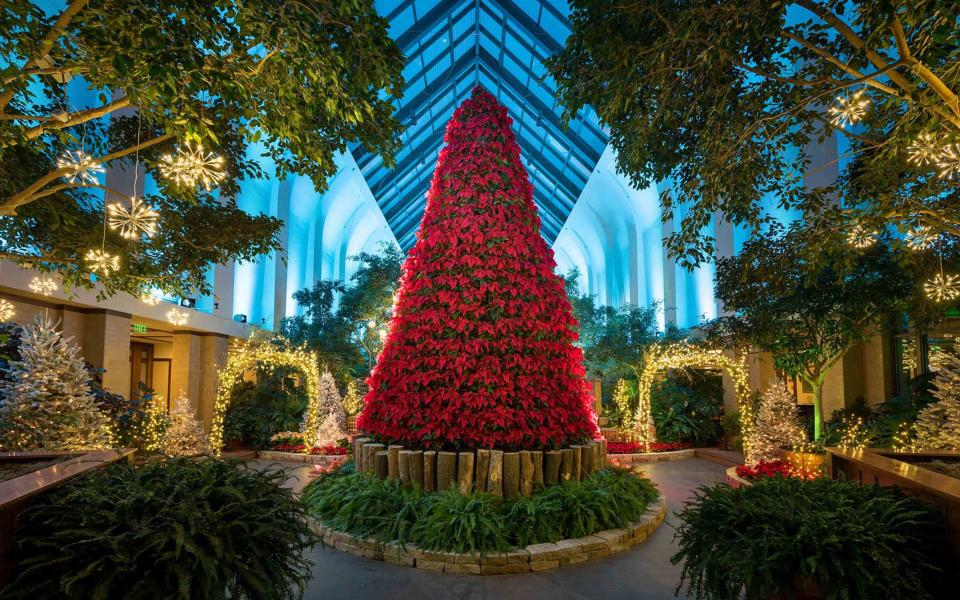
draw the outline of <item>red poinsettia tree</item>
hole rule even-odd
[[[550,448],[591,438],[597,433],[596,418],[586,381],[581,350],[574,346],[574,321],[561,279],[554,273],[553,253],[539,233],[540,222],[506,109],[490,94],[478,86],[449,121],[416,243],[405,264],[396,305],[383,350],[369,380],[370,388],[357,427],[383,440],[425,448]]]

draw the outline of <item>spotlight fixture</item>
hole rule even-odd
[[[240,314],[235,314],[232,319],[236,322],[241,323],[247,323],[248,319],[247,315],[242,313]]]
[[[196,298],[181,298],[180,303],[181,306],[187,308],[196,308]]]

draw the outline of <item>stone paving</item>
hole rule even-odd
[[[672,542],[674,514],[697,485],[724,480],[724,466],[700,459],[645,464],[645,471],[666,497],[671,512],[665,524],[643,543],[628,551],[604,558],[547,572],[483,577],[430,572],[361,558],[319,546],[309,552],[308,557],[314,563],[313,578],[305,596],[306,600],[357,600],[374,599],[397,600],[431,600],[435,599],[478,600],[520,599],[525,600],[638,600],[674,598],[674,591],[679,580],[679,566],[671,565],[669,559],[675,549]],[[306,467],[288,468],[291,475],[288,484],[297,489],[305,483]],[[264,461],[251,461],[258,465],[269,464]]]

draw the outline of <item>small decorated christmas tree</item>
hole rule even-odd
[[[188,397],[181,393],[170,412],[160,440],[160,451],[165,455],[170,457],[183,456],[196,456],[210,453],[210,448],[207,436],[200,422],[196,419],[195,414]]]
[[[755,419],[752,440],[749,445],[750,455],[746,457],[746,463],[752,465],[762,461],[770,461],[778,459],[777,450],[781,448],[793,448],[805,442],[805,435],[799,422],[796,404],[793,396],[783,381],[777,381],[762,395]]]
[[[945,450],[960,451],[960,358],[951,353],[943,353],[931,393],[937,400],[922,409],[914,426],[915,438],[914,446],[920,450]]]
[[[599,433],[580,349],[575,346],[575,323],[562,279],[556,275],[553,254],[540,232],[540,221],[506,109],[488,92],[478,86],[451,118],[433,178],[417,240],[405,261],[396,303],[383,349],[369,380],[370,387],[357,427],[381,440],[425,448],[471,448],[532,449],[552,448],[589,439]]]
[[[333,444],[346,437],[346,416],[341,398],[337,389],[335,379],[330,371],[326,371],[321,375],[318,393],[320,402],[311,403],[314,409],[312,413],[309,406],[305,414],[301,429],[305,436],[305,443],[317,447]],[[319,425],[313,426],[314,422]]]
[[[624,379],[618,380],[614,393],[613,399],[618,411],[620,418],[620,426],[624,429],[629,429],[635,427],[633,412],[631,408],[631,402],[633,395],[630,384]]]
[[[343,405],[345,412],[349,415],[357,415],[361,410],[363,405],[362,403],[362,399],[358,392],[356,382],[351,379],[347,385],[346,392],[343,398]]]
[[[79,348],[57,330],[57,324],[45,316],[40,316],[34,323],[24,327],[21,336],[20,359],[10,363],[8,378],[2,383],[0,407],[0,420],[4,425],[0,438],[0,443],[5,449],[13,451],[34,450],[83,450],[109,448],[113,442],[112,428],[109,419],[97,409],[90,385],[90,375],[80,354]]]

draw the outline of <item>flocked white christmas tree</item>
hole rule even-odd
[[[795,401],[793,396],[782,381],[777,381],[762,395],[756,414],[749,455],[745,457],[747,463],[752,465],[762,461],[772,461],[778,458],[777,450],[782,448],[791,449],[802,444],[806,437],[800,424]]]
[[[362,399],[358,392],[356,382],[351,379],[348,384],[346,390],[342,403],[346,414],[351,415],[356,415],[362,410]]]
[[[960,358],[953,353],[943,353],[931,393],[938,400],[922,409],[914,426],[916,439],[913,445],[920,450],[945,450],[960,451]]]
[[[108,417],[97,409],[90,387],[90,375],[80,354],[79,348],[57,330],[57,323],[45,316],[39,316],[35,322],[23,328],[20,351],[21,359],[10,364],[8,378],[0,390],[0,445],[10,451],[35,450],[84,450],[110,448],[113,443],[112,427]]]
[[[172,457],[179,456],[196,456],[210,453],[208,438],[200,422],[196,419],[194,410],[188,397],[181,392],[168,416],[167,423],[160,440],[160,450],[164,455]]]
[[[314,410],[312,414],[309,405],[301,427],[307,446],[322,446],[334,444],[346,437],[346,415],[340,395],[337,389],[335,379],[328,370],[321,375],[318,393],[319,402],[313,404]],[[318,423],[316,427],[311,427],[311,423]]]

